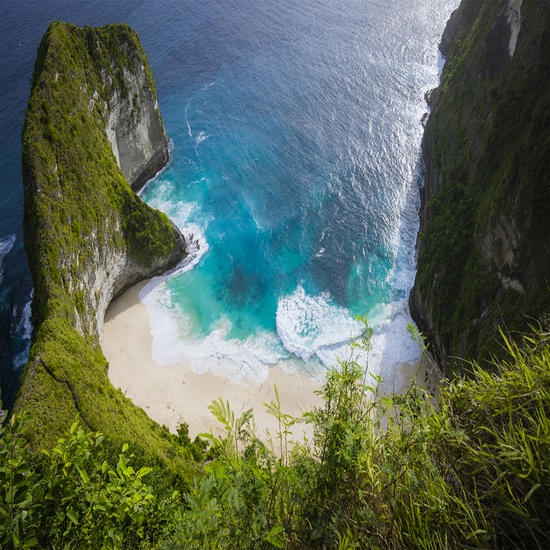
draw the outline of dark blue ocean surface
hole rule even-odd
[[[258,378],[273,361],[310,365],[330,362],[343,343],[361,331],[353,316],[368,314],[374,325],[382,324],[379,354],[401,356],[401,351],[388,349],[402,344],[408,294],[414,272],[419,150],[425,91],[437,85],[437,45],[445,23],[457,0],[316,0],[121,1],[2,3],[0,10],[1,145],[0,246],[0,317],[2,373],[21,368],[28,339],[28,302],[31,288],[22,245],[22,193],[20,169],[20,134],[36,50],[43,32],[54,18],[89,25],[126,21],[138,31],[155,75],[160,106],[173,149],[170,166],[146,188],[144,199],[168,212],[195,243],[194,265],[150,290],[144,300],[152,316],[155,357],[160,364],[191,355],[206,369],[216,365],[247,365],[240,376]]]

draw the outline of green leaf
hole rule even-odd
[[[23,548],[32,548],[38,546],[38,542],[37,538],[33,535],[25,541],[23,545]]]
[[[78,469],[80,476],[82,480],[85,484],[89,484],[90,483],[90,479],[86,471],[79,467],[78,468]]]
[[[18,504],[24,501],[26,498],[29,491],[29,487],[25,484],[26,485],[19,486],[16,491],[13,500],[14,503]]]
[[[124,455],[120,453],[119,458],[118,467],[119,471],[123,473],[124,475],[128,476],[128,473],[126,459]]]
[[[66,513],[67,517],[76,525],[78,525],[78,517],[76,513],[72,510],[68,510]]]
[[[281,525],[277,525],[271,529],[267,535],[265,539],[268,542],[278,548],[284,548],[285,544],[284,539],[284,530]]]
[[[146,475],[153,471],[152,468],[148,467],[142,467],[138,472],[136,478],[136,479],[140,479]]]

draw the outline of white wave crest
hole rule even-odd
[[[28,301],[25,304],[22,311],[20,320],[17,328],[17,332],[22,336],[20,337],[30,340],[32,329],[31,315],[32,313],[31,307],[33,291],[32,291]]]
[[[197,207],[196,203],[188,203],[181,201],[174,202],[170,197],[173,190],[173,184],[167,181],[160,181],[156,190],[156,196],[148,201],[149,205],[167,214],[183,235],[185,239],[188,255],[174,269],[160,277],[155,277],[152,281],[146,288],[150,286],[151,283],[156,286],[168,278],[183,272],[193,269],[200,261],[209,248],[204,232],[204,228],[195,223],[189,223],[190,216]]]
[[[193,269],[200,261],[209,248],[201,228],[195,224],[190,224],[180,229],[185,239],[187,251],[187,256],[173,268],[160,276],[154,277],[142,288],[139,295],[142,302],[146,303],[146,297],[159,287],[164,288],[164,283],[169,279],[175,276]],[[164,304],[168,306],[169,302]]]
[[[384,309],[386,318],[377,326],[372,339],[372,347],[368,358],[369,374],[382,377],[383,387],[389,390],[402,387],[407,381],[399,378],[401,371],[399,367],[404,364],[414,364],[420,360],[421,350],[408,331],[408,325],[412,322],[406,299],[387,305]]]
[[[224,315],[206,337],[197,334],[192,318],[177,305],[173,304],[170,292],[162,280],[143,288],[140,297],[148,310],[150,327],[153,338],[153,359],[160,367],[178,363],[186,363],[197,373],[211,372],[221,378],[242,385],[260,385],[268,378],[269,368],[277,364],[285,371],[296,376],[310,375],[322,381],[328,368],[337,366],[340,361],[352,358],[368,371],[370,383],[377,384],[373,377],[382,377],[382,391],[392,391],[406,385],[401,365],[416,363],[420,358],[420,349],[406,329],[411,320],[406,300],[377,306],[369,312],[369,321],[375,329],[368,354],[351,345],[362,333],[364,326],[350,316],[348,311],[332,303],[329,295],[308,296],[300,285],[292,295],[280,300],[277,316],[278,334],[262,331],[244,340],[229,337],[232,323]]]
[[[25,304],[21,313],[21,317],[17,326],[16,332],[21,339],[26,342],[24,349],[13,358],[13,365],[15,369],[19,369],[25,366],[27,362],[28,356],[30,349],[30,343],[32,331],[32,312],[31,307],[33,291],[32,290],[29,299]],[[16,318],[17,315],[17,311],[12,312]]]
[[[199,337],[193,333],[192,319],[179,308],[171,306],[171,299],[169,291],[165,285],[158,285],[141,299],[148,309],[151,332],[153,338],[153,359],[160,367],[186,361],[196,373],[202,373],[209,371],[222,378],[241,385],[251,384],[260,385],[267,379],[269,368],[288,357],[280,345],[275,335],[267,332],[261,332],[243,341],[235,338],[228,338],[231,328],[231,322],[224,316],[217,325],[206,337]]]
[[[204,130],[203,132],[202,130],[197,137],[196,140],[196,145],[198,145],[210,137],[209,135],[205,134]]]
[[[333,304],[326,293],[313,297],[307,295],[300,285],[297,290],[290,296],[280,300],[277,315],[277,331],[286,350],[292,353],[307,363],[317,360],[326,368],[337,366],[339,362],[352,358],[369,371],[371,382],[376,376],[382,379],[382,391],[391,391],[395,388],[403,387],[407,380],[401,380],[403,364],[414,364],[419,361],[421,353],[417,343],[413,339],[407,328],[411,320],[406,299],[388,304],[378,304],[368,312],[369,325],[375,329],[368,354],[353,346],[353,342],[363,334],[364,325],[352,318],[348,311]],[[316,376],[320,376],[322,370],[318,364]]]
[[[369,325],[375,329],[370,342],[370,348],[368,352],[352,346],[351,342],[331,349],[319,349],[316,354],[325,366],[337,366],[338,362],[352,358],[368,373],[367,382],[378,388],[383,393],[396,391],[405,386],[408,381],[401,367],[406,364],[414,365],[420,360],[421,350],[408,331],[408,326],[411,320],[406,299],[388,304],[379,304],[370,311],[368,317]],[[378,385],[378,376],[382,384]]]
[[[0,240],[0,259],[2,259],[12,248],[15,242],[16,237],[15,235],[11,235],[5,238],[1,239]]]
[[[190,270],[200,262],[200,260],[208,250],[209,247],[201,227],[195,224],[190,224],[181,230],[183,235],[184,235],[186,243],[188,255],[176,268],[176,274]]]
[[[16,235],[11,235],[5,238],[0,239],[0,283],[2,283],[3,277],[3,260],[12,249],[16,239]]]
[[[363,332],[363,325],[352,317],[347,310],[333,304],[329,293],[323,293],[316,296],[308,296],[300,284],[293,294],[279,300],[276,316],[276,322],[277,332],[282,343],[286,350],[307,362],[316,354],[322,362],[326,352],[340,350]]]

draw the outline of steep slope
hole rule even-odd
[[[33,308],[34,331],[31,350],[16,406],[24,407],[40,420],[36,439],[43,446],[60,435],[71,425],[77,412],[88,428],[102,431],[115,439],[138,442],[147,449],[167,447],[159,436],[163,431],[109,383],[107,374],[108,364],[99,348],[105,311],[112,298],[139,280],[162,272],[178,263],[186,254],[185,242],[181,234],[165,215],[148,207],[131,189],[126,177],[136,186],[164,165],[168,158],[167,141],[157,104],[152,74],[136,34],[127,25],[114,25],[96,29],[55,22],[46,32],[39,48],[23,132],[23,176],[25,196],[24,230],[25,244],[34,285]]]
[[[499,326],[508,331],[524,330],[529,322],[543,320],[550,310],[550,5],[547,0],[464,0],[449,21],[440,48],[447,58],[439,88],[432,95],[432,109],[423,138],[423,149],[426,171],[422,199],[417,276],[411,296],[411,311],[416,322],[428,338],[436,355],[448,372],[461,363],[456,358],[484,360],[500,350],[495,338]]]

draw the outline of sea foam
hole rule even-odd
[[[172,305],[170,292],[166,285],[161,282],[140,296],[148,311],[153,342],[152,352],[154,361],[160,366],[164,366],[179,363],[188,363],[195,372],[200,373],[210,371],[220,377],[241,385],[250,384],[260,385],[266,380],[270,367],[288,358],[288,355],[280,345],[275,335],[265,331],[252,335],[244,341],[236,338],[228,338],[231,328],[231,324],[227,317],[222,317],[206,337],[194,334],[192,320],[181,308]]]
[[[421,352],[406,328],[411,321],[406,299],[376,304],[367,314],[369,325],[375,329],[368,355],[352,345],[363,334],[364,325],[352,316],[348,310],[335,304],[328,291],[310,296],[300,284],[293,293],[279,299],[276,315],[276,333],[260,331],[244,340],[229,338],[231,323],[227,316],[222,317],[207,336],[197,334],[191,315],[174,302],[166,282],[179,273],[193,269],[208,250],[203,228],[196,224],[189,224],[188,220],[196,205],[192,203],[172,202],[166,198],[171,189],[171,183],[163,182],[160,190],[149,203],[169,214],[185,236],[189,253],[186,259],[169,273],[152,279],[140,292],[140,298],[147,308],[153,342],[152,356],[159,367],[185,362],[197,373],[210,371],[220,377],[238,384],[262,384],[268,376],[269,368],[277,364],[288,373],[298,376],[306,374],[322,381],[328,369],[338,365],[339,361],[353,358],[371,374],[371,382],[378,376],[385,382],[384,387],[390,389],[401,387],[406,381],[400,379],[400,364],[418,362]],[[387,276],[392,287],[406,295],[414,279],[414,249],[412,245],[416,227],[414,202],[409,199],[400,223],[397,263]]]
[[[29,299],[25,304],[21,312],[19,321],[16,328],[15,332],[23,346],[23,349],[13,358],[13,367],[17,370],[23,367],[27,362],[30,346],[32,330],[32,311],[31,307],[33,290],[29,298]],[[15,319],[19,314],[19,313],[15,307],[12,314]]]
[[[174,190],[174,186],[170,181],[162,180],[156,184],[155,196],[147,201],[150,206],[166,213],[182,233],[185,239],[187,250],[187,257],[172,270],[162,277],[153,279],[153,285],[155,286],[168,277],[190,270],[198,264],[209,248],[205,235],[205,229],[196,223],[189,222],[189,218],[198,207],[196,203],[190,203],[182,201],[174,201],[170,197]]]
[[[369,374],[380,377],[384,383],[384,387],[389,389],[398,388],[404,385],[407,381],[401,378],[399,366],[407,363],[414,364],[420,360],[421,350],[409,332],[408,327],[412,320],[409,313],[407,301],[403,300],[387,305],[389,315],[375,330],[372,340],[372,347],[368,359],[368,368]]]
[[[279,300],[276,316],[277,333],[285,349],[307,363],[314,354],[321,358],[323,350],[334,350],[340,348],[361,334],[363,330],[363,325],[352,317],[347,310],[336,305],[332,301],[329,293],[322,293],[316,296],[309,296],[300,284],[293,294]]]
[[[0,284],[3,279],[3,263],[4,259],[11,250],[12,249],[16,239],[16,235],[11,235],[5,238],[0,239]]]

